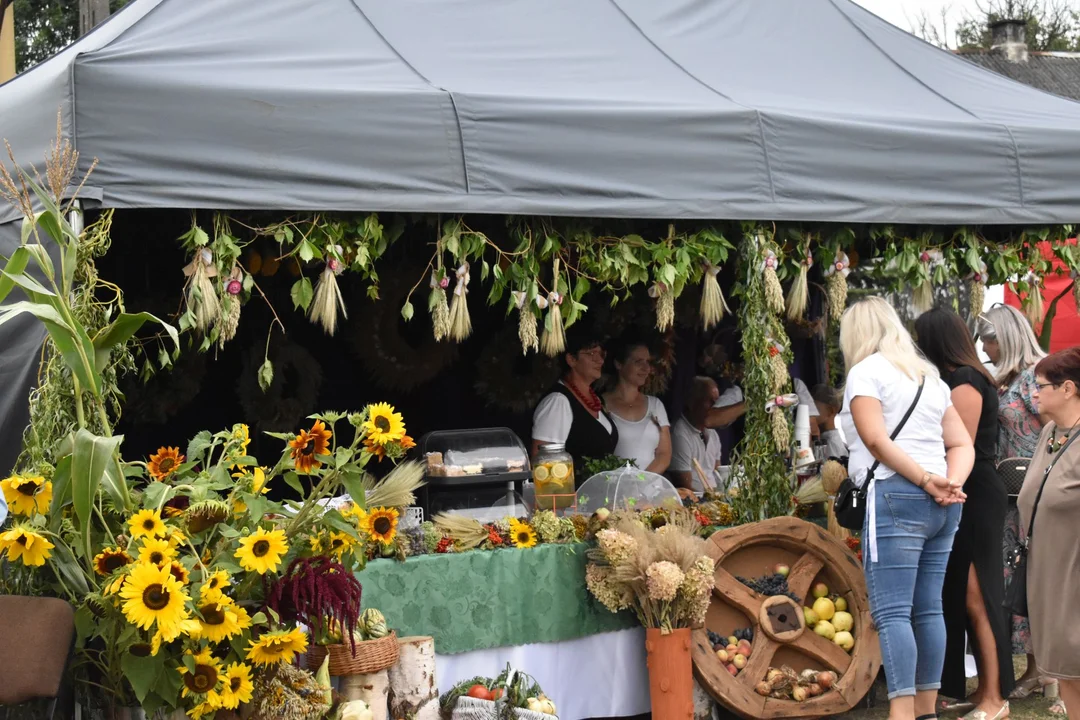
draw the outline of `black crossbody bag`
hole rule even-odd
[[[1056,455],[1044,471],[1042,481],[1034,503],[1025,538],[1010,554],[1008,562],[1013,571],[1011,578],[1006,588],[1003,604],[1006,610],[1017,616],[1028,617],[1027,586],[1027,568],[1028,550],[1033,531],[1037,509],[1051,471],[1068,447],[1076,437],[1076,434],[1070,436],[1064,445],[1057,451]]]
[[[876,460],[868,471],[864,485],[860,488],[849,478],[844,480],[838,490],[834,503],[834,513],[838,522],[841,526],[850,530],[861,531],[864,527],[867,509],[867,490],[880,463]],[[916,394],[910,406],[890,436],[890,440],[895,441],[916,407],[922,395],[926,378],[920,383]]]

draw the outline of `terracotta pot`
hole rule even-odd
[[[652,717],[665,720],[692,720],[694,711],[693,696],[693,678],[691,654],[691,630],[687,628],[677,629],[666,635],[656,628],[646,628],[646,646],[649,677]]]

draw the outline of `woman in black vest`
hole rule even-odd
[[[534,457],[542,444],[561,443],[579,466],[586,458],[603,458],[613,453],[618,440],[618,430],[603,406],[603,402],[591,386],[601,377],[606,355],[599,339],[593,335],[572,331],[567,335],[564,376],[552,391],[540,401],[534,413],[532,450]]]

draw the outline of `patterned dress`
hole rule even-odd
[[[1033,395],[1036,390],[1036,381],[1033,369],[1028,369],[1018,375],[1008,387],[999,391],[999,430],[997,452],[998,461],[1013,457],[1030,458],[1034,455],[1042,427]],[[1012,503],[1007,514],[1003,548],[1005,563],[1004,571],[1007,584],[1012,573],[1007,560],[1013,550],[1021,543],[1021,532],[1018,508]],[[1012,619],[1012,633],[1011,637],[1013,654],[1032,654],[1030,627],[1027,619],[1015,615]]]

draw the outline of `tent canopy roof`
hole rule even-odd
[[[846,0],[261,0],[135,0],[92,34],[0,89],[0,128],[21,161],[41,165],[59,107],[85,167],[94,156],[101,160],[88,185],[102,206],[520,213],[593,216],[963,224],[1080,222],[1080,104],[1023,86],[928,45]]]

